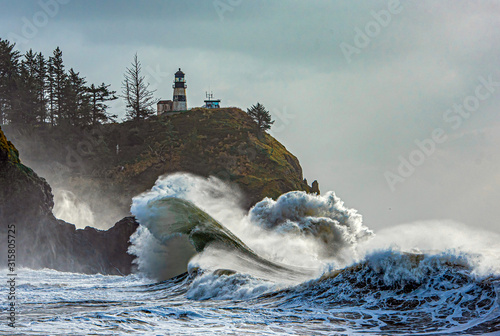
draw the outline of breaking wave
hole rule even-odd
[[[195,259],[201,268],[212,268],[214,259],[218,259],[216,263],[220,268],[227,264],[241,271],[251,263],[259,264],[255,268],[261,268],[268,272],[267,266],[301,275],[296,280],[302,280],[306,277],[317,276],[327,264],[345,265],[355,260],[357,244],[368,239],[374,234],[362,224],[362,218],[355,210],[346,208],[341,200],[332,191],[324,196],[307,194],[301,191],[290,192],[279,197],[276,201],[267,198],[257,204],[246,214],[241,208],[241,194],[215,178],[206,179],[186,174],[175,174],[159,179],[152,190],[134,198],[131,210],[143,228],[132,237],[133,246],[131,252],[138,256],[137,262],[140,270],[163,281],[159,275],[154,276],[156,271],[163,271],[162,266],[157,270],[149,268],[147,259],[151,257],[149,251],[143,251],[138,245],[153,245],[157,248],[163,245],[165,254],[169,249],[171,239],[182,234],[186,235],[197,252],[204,252]],[[207,246],[211,247],[210,253],[204,251]],[[242,263],[238,268],[236,259]],[[143,244],[146,239],[152,244]],[[288,274],[287,279],[293,278]],[[224,251],[217,254],[217,250]]]
[[[139,270],[151,278],[161,281],[180,273],[185,285],[183,295],[192,300],[228,300],[249,302],[254,307],[300,310],[307,314],[311,310],[322,310],[322,319],[343,325],[343,330],[407,333],[467,333],[500,331],[499,285],[500,281],[500,240],[497,234],[472,230],[461,224],[448,221],[423,222],[403,225],[382,230],[376,235],[363,224],[361,215],[349,208],[332,192],[321,195],[295,191],[284,194],[276,200],[266,198],[247,212],[240,207],[242,196],[237,190],[214,178],[205,179],[187,174],[176,174],[160,178],[152,190],[134,198],[132,210],[141,226],[133,236],[130,252],[136,255]]]

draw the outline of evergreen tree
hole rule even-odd
[[[16,111],[13,100],[16,93],[19,73],[19,61],[20,55],[18,51],[14,50],[15,44],[12,44],[8,41],[0,38],[0,125],[17,118],[16,117]]]
[[[257,124],[259,132],[265,131],[271,128],[271,127],[274,122],[272,119],[269,111],[267,111],[263,105],[259,103],[255,105],[251,106],[251,108],[247,109],[247,113]]]
[[[62,56],[62,52],[58,46],[53,52],[53,56],[49,58],[49,102],[49,115],[51,124],[54,125],[62,119],[62,108],[64,97],[65,85],[67,76],[65,72],[64,67]]]
[[[126,69],[126,71],[122,85],[122,98],[126,100],[127,111],[126,115],[131,119],[137,120],[146,118],[154,113],[152,106],[157,102],[153,95],[154,91],[149,90],[149,83],[146,83],[145,78],[142,74],[142,68],[141,64],[138,60],[137,54],[135,54],[131,67]]]
[[[72,67],[66,76],[63,88],[63,93],[60,102],[59,123],[62,124],[77,125],[81,126],[90,124],[90,105],[87,86],[85,86],[86,82],[85,78],[81,77]]]
[[[119,99],[116,96],[116,91],[109,91],[109,85],[103,83],[97,88],[93,83],[88,89],[90,104],[91,117],[90,124],[95,125],[100,123],[113,122],[117,117],[117,115],[111,115],[106,111],[109,106],[105,102]]]
[[[19,69],[19,74],[16,80],[16,90],[13,96],[13,108],[15,112],[11,119],[11,123],[22,124],[36,124],[36,110],[38,106],[36,82],[35,75],[36,77],[36,55],[31,49],[24,55],[24,59],[20,62]]]
[[[104,122],[114,121],[117,116],[107,113],[108,106],[106,102],[117,99],[116,92],[109,89],[110,85],[102,84],[98,86],[92,85],[87,88],[85,78],[73,69],[66,73],[62,57],[62,52],[58,46],[48,60],[40,53],[36,53],[30,50],[23,55],[22,61],[19,53],[9,41],[0,39],[0,124],[9,123],[34,125],[48,122],[52,125],[63,124],[76,126],[95,125]],[[152,92],[147,90],[147,86],[144,82],[144,77],[140,75],[140,64],[135,57],[134,69],[138,75],[129,77],[136,79],[140,100],[140,118],[146,116],[149,111]],[[135,82],[130,82],[131,88]]]
[[[47,83],[47,64],[45,59],[41,52],[36,55],[35,71],[34,75],[36,92],[37,98],[37,106],[35,110],[36,119],[38,123],[45,123],[47,120],[47,99],[46,95]]]

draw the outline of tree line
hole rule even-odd
[[[0,38],[0,124],[40,125],[45,124],[52,125],[83,126],[94,125],[116,121],[117,116],[108,112],[108,102],[117,99],[116,92],[109,89],[110,85],[103,83],[99,85],[87,85],[87,80],[72,68],[67,71],[63,61],[63,54],[59,47],[54,50],[52,55],[47,58],[40,52],[36,53],[31,49],[22,55],[19,51],[15,49],[15,44]],[[148,118],[154,114],[154,106],[157,102],[153,95],[155,91],[149,89],[149,84],[142,72],[142,66],[135,53],[133,61],[126,70],[122,84],[122,97],[126,103],[126,119],[137,120]],[[270,114],[262,104],[258,103],[246,111],[255,122],[260,133],[269,130],[274,122]]]
[[[23,124],[38,125],[42,124],[83,126],[100,124],[115,121],[116,116],[108,112],[108,102],[117,99],[116,92],[109,89],[109,85],[103,83],[99,85],[87,85],[87,80],[72,68],[67,71],[63,62],[63,54],[59,47],[54,50],[52,55],[47,58],[40,52],[36,53],[31,49],[22,55],[16,48],[14,44],[0,38],[0,124]]]

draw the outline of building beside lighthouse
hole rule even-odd
[[[167,113],[173,111],[173,101],[171,100],[161,100],[157,102],[157,115],[162,115],[160,114]]]
[[[220,108],[220,104],[221,100],[219,99],[215,99],[213,95],[213,93],[210,93],[206,92],[206,98],[208,99],[204,100],[205,105],[202,107],[210,109]]]

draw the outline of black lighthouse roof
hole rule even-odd
[[[175,73],[175,77],[183,77],[185,75],[184,72],[181,71],[181,68],[179,68],[179,70]]]

